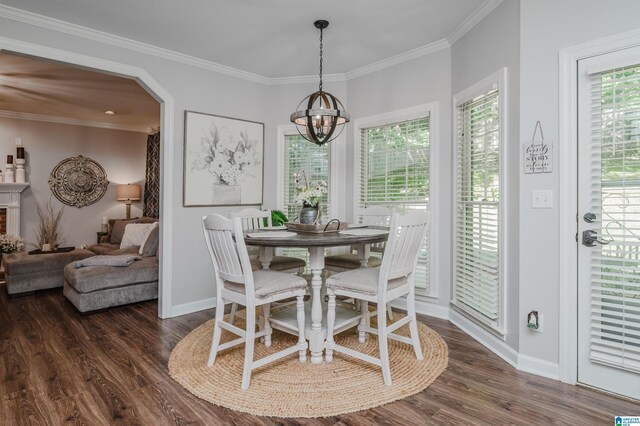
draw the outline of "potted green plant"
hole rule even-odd
[[[288,218],[287,217],[282,211],[278,210],[271,210],[272,226],[281,226],[288,222]]]

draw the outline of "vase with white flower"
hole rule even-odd
[[[24,240],[17,236],[9,234],[0,234],[0,263],[1,265],[3,255],[18,252],[23,251],[24,247]]]
[[[323,196],[327,194],[327,181],[322,181],[314,183],[309,181],[305,171],[301,173],[295,173],[293,175],[296,187],[296,192],[294,200],[298,203],[302,204],[302,208],[299,217],[300,223],[305,224],[317,224],[319,217],[319,205]]]

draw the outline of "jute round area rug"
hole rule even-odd
[[[419,331],[424,360],[416,360],[412,346],[389,339],[389,354],[391,362],[392,386],[385,386],[380,368],[336,352],[332,363],[311,364],[308,356],[305,364],[299,363],[297,353],[253,371],[248,391],[240,391],[244,356],[244,344],[219,353],[213,367],[206,366],[211,342],[213,319],[197,328],[179,342],[170,355],[168,367],[171,377],[196,396],[211,403],[234,410],[262,416],[287,417],[324,417],[364,410],[395,401],[417,393],[425,389],[447,368],[449,350],[439,334],[419,322]],[[338,344],[378,357],[378,341],[376,335],[368,335],[366,343],[360,344],[354,331],[348,330],[335,337]],[[272,347],[268,348],[256,340],[254,359],[259,359],[294,343],[296,339],[292,336],[274,330]],[[237,337],[225,331],[222,336],[222,343]],[[408,336],[408,326],[402,326],[396,333]],[[238,320],[236,325],[244,327],[242,320]],[[395,321],[403,316],[395,313]],[[372,318],[373,327],[376,321]]]

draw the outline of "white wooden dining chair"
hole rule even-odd
[[[369,267],[377,267],[381,265],[381,255],[384,250],[384,242],[365,246],[365,252],[362,258],[366,259],[366,265],[362,265],[360,255],[354,252],[355,247],[348,253],[330,255],[325,257],[325,269],[330,272],[343,272],[348,270],[357,269],[364,266]],[[364,225],[385,226],[389,226],[392,210],[383,206],[368,206],[358,210],[355,216],[359,221],[359,223]],[[393,319],[393,312],[390,304],[386,306],[389,319]],[[370,255],[375,252],[378,255]]]
[[[261,210],[254,208],[247,208],[230,214],[232,218],[240,218],[243,230],[248,231],[272,227],[272,221],[271,210]],[[295,273],[301,276],[307,263],[304,260],[296,257],[286,256],[273,256],[270,262],[269,269],[275,271]],[[255,271],[263,268],[259,258],[259,249],[256,247],[248,247],[252,269]],[[233,325],[235,319],[235,315],[237,310],[237,304],[233,303],[231,307],[230,317],[230,321]]]
[[[243,343],[245,344],[245,354],[241,390],[248,389],[252,370],[296,352],[298,352],[300,362],[306,362],[306,351],[308,346],[304,336],[305,318],[303,298],[305,294],[307,283],[304,279],[293,274],[267,270],[252,271],[250,261],[244,240],[241,218],[228,219],[215,213],[202,218],[203,231],[213,266],[216,280],[216,306],[215,321],[208,366],[213,366],[218,352]],[[269,318],[269,307],[271,303],[296,296],[298,342],[294,345],[258,360],[253,361],[255,339],[264,336],[266,346],[270,346],[272,330]],[[224,320],[224,310],[226,300],[246,307],[246,326],[244,330]],[[255,328],[256,307],[263,307],[265,318],[264,329],[256,333]],[[235,333],[239,338],[220,344],[222,329]]]
[[[261,210],[254,208],[247,208],[230,214],[232,218],[236,217],[241,218],[243,229],[245,231],[268,228],[272,227],[272,223],[271,210]],[[301,275],[307,263],[302,259],[289,256],[274,256],[270,262],[269,269],[284,272],[292,272]],[[262,269],[263,267],[257,257],[252,260],[252,266],[254,270]],[[258,250],[253,251],[253,247],[248,249],[250,253],[258,254]]]
[[[388,350],[388,338],[412,345],[417,359],[423,359],[418,333],[415,309],[415,296],[414,277],[419,253],[427,231],[429,216],[427,212],[413,212],[403,215],[393,212],[391,219],[389,237],[386,244],[380,268],[361,268],[338,273],[328,278],[326,284],[329,299],[327,318],[326,362],[332,362],[334,350],[381,367],[385,385],[391,385],[391,377]],[[359,324],[359,341],[364,342],[367,331],[378,335],[380,357],[376,358],[335,343],[333,334],[336,329],[344,330],[351,324]],[[388,326],[385,309],[377,309],[377,330],[368,326],[368,303],[373,302],[379,307],[405,295],[407,296],[407,316]],[[336,296],[352,297],[361,301],[361,313],[353,318],[336,323]],[[392,332],[409,323],[410,338],[398,335]]]

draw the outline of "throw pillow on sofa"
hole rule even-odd
[[[140,248],[139,253],[145,257],[150,257],[157,256],[158,249],[159,245],[159,222],[158,226],[154,227],[148,235],[146,239],[143,244],[141,244]]]
[[[110,220],[109,234],[106,242],[113,244],[120,244],[122,240],[125,231],[125,227],[129,224],[136,223],[140,223],[140,218],[134,218],[130,219],[120,219]],[[114,224],[111,224],[112,220]]]
[[[149,234],[153,229],[153,228],[158,226],[157,222],[149,224],[135,223],[127,224],[120,244],[120,248],[122,249],[130,247],[139,246],[143,245]]]

